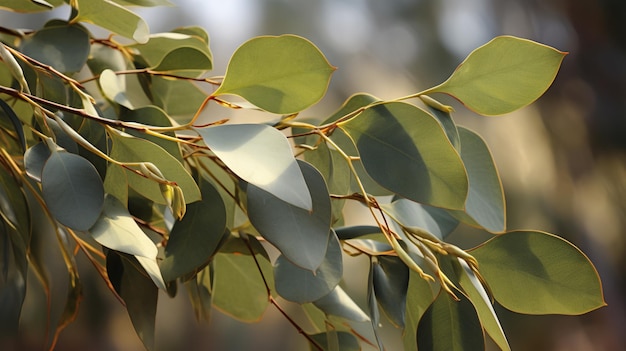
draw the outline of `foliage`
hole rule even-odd
[[[270,305],[279,310],[309,341],[312,349],[337,350],[359,349],[360,342],[383,348],[378,332],[382,310],[391,323],[402,329],[405,349],[459,350],[484,348],[484,331],[504,350],[510,349],[493,307],[495,301],[516,312],[530,314],[580,314],[604,306],[600,282],[592,263],[573,245],[554,235],[537,231],[507,232],[503,189],[489,149],[479,134],[453,123],[452,109],[430,96],[437,93],[449,94],[480,115],[500,115],[522,108],[540,97],[552,83],[565,53],[531,41],[508,36],[498,37],[471,53],[445,83],[387,102],[367,94],[354,94],[334,114],[310,124],[298,115],[324,97],[334,68],[311,42],[294,35],[257,37],[241,45],[233,55],[224,77],[206,77],[213,65],[207,32],[195,26],[175,29],[168,33],[150,34],[144,21],[123,5],[156,6],[168,1],[113,1],[73,0],[70,20],[50,20],[42,29],[27,31],[1,27],[0,112],[0,191],[2,266],[0,291],[3,325],[18,326],[25,295],[27,271],[32,269],[49,295],[50,284],[43,251],[34,248],[44,235],[55,234],[70,279],[65,307],[49,345],[53,348],[59,332],[76,317],[83,290],[75,255],[85,255],[126,308],[136,331],[147,349],[154,349],[155,319],[159,288],[171,296],[187,289],[198,320],[209,320],[213,306],[242,321],[256,322]],[[359,254],[370,259],[366,306],[359,306],[342,285],[343,261]],[[201,114],[210,103],[239,111],[261,110],[274,119],[268,123],[236,124]],[[493,238],[474,249],[463,250],[445,239],[461,223],[493,233]],[[362,203],[378,226],[343,226],[342,208],[347,201]],[[2,8],[19,12],[42,11],[62,5],[63,1],[5,1]],[[310,326],[299,325],[287,315],[279,298],[298,304],[311,320]],[[108,38],[93,37],[86,22],[113,32]],[[370,324],[370,334],[358,334],[354,325]],[[280,254],[276,259],[267,254],[271,246]],[[47,222],[33,225],[43,215]]]

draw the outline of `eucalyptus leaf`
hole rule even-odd
[[[463,210],[468,190],[467,175],[460,157],[448,139],[438,122],[426,112],[412,105],[400,102],[391,102],[372,106],[347,122],[343,122],[339,125],[354,139],[364,166],[369,175],[382,186],[408,199],[438,207]]]
[[[79,21],[91,23],[133,40],[139,43],[144,43],[148,41],[149,37],[149,29],[147,23],[139,16],[127,9],[111,1],[76,0],[77,14],[73,21]]]
[[[260,124],[240,124],[238,125],[222,125],[206,128],[195,128],[205,143],[220,160],[238,176],[247,182],[270,193],[283,201],[306,210],[312,210],[312,199],[301,171],[292,153],[291,148],[285,136],[274,128]]]
[[[52,215],[62,224],[79,231],[86,231],[95,223],[100,216],[104,203],[104,190],[102,181],[95,167],[85,159],[77,155],[61,151],[57,151],[51,154],[44,166],[41,175],[42,195]]]
[[[437,92],[449,94],[461,101],[465,106],[482,115],[498,115],[508,113],[530,104],[540,97],[552,83],[563,59],[566,54],[548,46],[528,40],[510,36],[499,36],[473,51],[444,83],[430,89],[425,93],[433,93]]]
[[[146,60],[149,67],[155,71],[201,70],[208,70],[212,69],[212,56],[207,43],[201,38],[180,33],[160,33],[151,35],[149,41],[143,44],[132,45],[131,47],[139,51],[142,59]]]
[[[11,123],[17,135],[18,140],[21,147],[22,147],[22,151],[26,151],[26,142],[23,128],[21,122],[13,110],[4,100],[0,99],[0,107],[4,113],[3,116],[7,117]]]
[[[421,204],[405,199],[399,198],[388,204],[382,204],[381,206],[387,214],[388,214],[396,221],[406,227],[413,227],[420,228],[434,235],[443,240],[447,236],[458,226],[459,221],[453,217],[445,210]]]
[[[417,330],[417,344],[419,350],[448,351],[483,350],[485,346],[485,342],[480,322],[472,304],[465,296],[461,295],[459,301],[453,300],[449,295],[442,291],[426,311],[420,321]]]
[[[360,351],[361,347],[357,338],[353,334],[346,332],[340,331],[336,333],[336,340],[338,349],[342,351]],[[317,345],[310,345],[310,350],[318,350],[317,346],[321,346],[323,351],[328,351],[335,350],[330,345],[331,341],[329,340],[328,333],[317,333],[319,334],[309,335],[317,344]]]
[[[433,291],[432,285],[421,277],[416,272],[409,270],[409,283],[407,291],[406,310],[405,325],[402,338],[404,349],[407,351],[417,351],[417,330],[419,322],[424,314],[437,296],[437,291]]]
[[[600,280],[596,271],[589,259],[577,248],[565,240],[551,234],[535,231],[516,231],[496,236],[470,252],[480,263],[480,272],[488,283],[495,298],[501,305],[513,311],[528,314],[558,314],[573,315],[582,314],[605,305]]]
[[[78,72],[85,64],[90,51],[90,40],[88,32],[82,26],[73,24],[48,26],[26,37],[23,41],[21,47],[22,52],[28,56],[38,61],[51,66],[61,72]]]
[[[409,269],[399,258],[391,256],[379,256],[373,262],[371,268],[373,271],[373,285],[377,300],[392,323],[400,328],[404,328],[405,324],[405,318],[407,291],[409,282]]]
[[[343,273],[342,253],[339,241],[334,233],[329,236],[325,259],[318,268],[313,272],[295,265],[288,260],[284,255],[280,255],[277,259],[274,266],[274,271],[276,283],[276,290],[280,296],[290,301],[300,303],[312,302],[318,300],[331,292],[337,285],[340,281]]]
[[[341,317],[358,322],[369,322],[370,318],[365,313],[340,286],[336,286],[329,294],[313,302],[313,304],[328,315],[332,315]]]
[[[319,101],[326,92],[331,75],[335,69],[328,62],[319,49],[306,39],[293,35],[259,37],[249,40],[238,48],[230,59],[224,80],[219,88],[215,91],[213,95],[231,94],[240,96],[261,109],[278,114],[290,114],[304,110]]]
[[[315,168],[303,161],[298,162],[307,186],[306,192],[312,195],[312,207],[310,211],[292,205],[253,185],[248,185],[247,192],[247,199],[248,215],[251,222],[261,235],[279,249],[284,256],[294,264],[304,269],[315,271],[320,265],[324,259],[330,234],[331,205],[323,178]]]

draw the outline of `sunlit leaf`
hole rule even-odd
[[[120,112],[120,120],[135,122],[151,126],[162,127],[172,127],[172,121],[164,111],[158,107],[151,105],[131,110],[125,110]],[[128,134],[148,140],[161,147],[180,162],[183,161],[180,145],[176,142],[159,137],[145,134],[138,131],[128,130]],[[163,134],[174,137],[176,133],[170,132],[163,133]]]
[[[18,0],[3,0],[0,4],[0,9],[5,9],[10,11],[30,13],[33,12],[37,12],[49,10],[51,5],[55,7],[60,5],[65,2],[62,0],[49,0],[45,1],[41,0],[32,1]]]
[[[27,36],[22,43],[21,48],[23,53],[38,61],[51,66],[61,72],[77,72],[85,65],[90,49],[89,34],[81,25],[69,24],[60,25],[57,21],[55,25],[47,26],[31,35]]]
[[[582,314],[605,305],[600,279],[592,263],[580,250],[562,238],[546,233],[534,231],[516,231],[497,236],[470,252],[480,263],[480,272],[488,283],[495,298],[501,305],[515,312],[530,314],[562,314],[571,315]]]
[[[76,0],[78,12],[73,21],[79,21],[91,23],[133,40],[140,43],[144,43],[148,41],[149,33],[148,25],[142,18],[131,11],[109,0],[100,1],[86,0]]]
[[[146,60],[149,67],[155,71],[196,70],[208,70],[212,69],[212,55],[206,42],[199,37],[178,33],[162,33],[151,35],[147,43],[130,46],[139,51],[142,59]]]
[[[240,178],[268,192],[282,200],[295,206],[308,210],[312,210],[312,200],[302,173],[292,153],[291,147],[285,136],[274,128],[261,124],[241,124],[237,125],[223,125],[206,128],[195,129],[202,137],[207,146]]]
[[[405,326],[403,333],[402,339],[405,351],[417,351],[417,340],[416,340],[418,324],[423,315],[437,296],[437,292],[433,290],[427,281],[422,278],[415,272],[411,270],[409,272],[409,283],[407,291]]]
[[[194,310],[197,321],[202,321],[209,322],[210,320],[212,302],[211,301],[211,271],[210,267],[206,267],[198,273],[195,277],[190,280],[185,282],[185,286],[189,294],[190,300]]]
[[[241,45],[233,55],[230,60],[223,83],[214,94],[234,94],[244,98],[256,106],[269,112],[280,114],[288,114],[298,112],[307,108],[319,101],[326,92],[331,75],[335,68],[330,65],[319,49],[306,39],[292,35],[284,35],[276,37],[270,36],[254,38]]]
[[[380,256],[372,263],[374,292],[379,303],[391,322],[395,325],[402,328],[405,326],[405,318],[407,291],[409,280],[409,269],[399,258],[391,256]]]
[[[420,321],[417,330],[417,344],[419,350],[450,351],[483,350],[485,346],[484,343],[484,338],[480,322],[472,304],[465,296],[459,295],[460,301],[455,301],[446,292],[441,292],[435,300],[425,312]]]
[[[115,2],[121,5],[128,6],[141,6],[145,7],[162,6],[173,6],[173,5],[170,1],[166,0],[112,0]]]
[[[131,110],[137,109],[141,107],[150,105],[150,102],[141,89],[137,89],[137,86],[131,86],[133,80],[137,80],[136,76],[121,75],[119,76],[109,69],[105,69],[101,73],[98,81],[105,96],[110,100]]]
[[[446,136],[439,123],[426,112],[412,105],[399,102],[391,102],[370,107],[356,117],[340,125],[355,141],[364,166],[369,175],[382,186],[406,198],[438,207],[460,209],[464,208],[468,187],[467,176],[460,157]]]
[[[336,286],[330,293],[318,300],[313,302],[314,305],[327,314],[341,317],[358,322],[366,322],[370,321],[369,317],[365,313],[340,286]]]
[[[421,204],[405,199],[400,198],[388,204],[383,204],[382,206],[386,213],[390,215],[394,220],[406,227],[413,227],[422,229],[436,236],[440,239],[444,239],[448,235],[458,226],[459,221],[454,218],[445,210]]]
[[[163,78],[165,77],[152,76],[150,88],[155,104],[163,109],[169,115],[175,118],[180,123],[187,123],[189,118],[195,114],[207,96],[197,85],[187,80]]]
[[[86,231],[94,224],[100,215],[104,202],[104,192],[102,180],[92,164],[80,156],[65,152],[53,152],[45,164],[41,174],[42,188],[42,195],[50,211],[60,223],[78,231]]]
[[[258,231],[270,242],[277,247],[286,258],[296,265],[314,272],[324,260],[330,231],[331,209],[330,202],[324,181],[318,171],[310,165],[302,161],[298,161],[307,186],[307,191],[312,197],[312,210],[308,211],[285,202],[265,191],[250,184],[247,189],[247,198],[248,214],[251,222]]]
[[[144,139],[133,137],[127,134],[119,133],[110,133],[112,141],[111,157],[122,162],[151,162],[159,169],[167,180],[174,182],[182,189],[186,203],[196,202],[201,199],[200,191],[195,181],[179,161],[157,145]],[[126,171],[130,186],[139,193],[149,199],[157,203],[165,204],[161,191],[157,182],[153,180],[143,177],[130,171]]]
[[[358,340],[354,334],[346,332],[340,331],[336,333],[336,347],[338,347],[338,350],[345,351],[360,351],[361,347]],[[329,340],[328,333],[318,333],[310,336],[318,345],[310,345],[310,350],[313,351],[318,350],[317,346],[321,346],[323,351],[330,351],[335,349],[330,344],[332,341]]]
[[[337,285],[341,279],[343,273],[342,254],[341,248],[338,240],[334,233],[329,236],[328,245],[325,258],[321,265],[314,272],[302,268],[293,264],[283,255],[278,257],[274,266],[276,283],[276,289],[279,295],[292,302],[303,303],[315,301],[330,293]]]
[[[555,49],[529,40],[508,36],[500,36],[473,51],[445,82],[436,87],[429,89],[428,93],[439,92],[449,94],[461,101],[464,105],[480,114],[487,115],[498,115],[511,112],[532,103],[544,93],[552,83],[563,59],[566,54]]]
[[[260,271],[246,243],[241,239],[231,238],[220,250],[213,259],[213,305],[234,318],[249,322],[256,322],[261,318],[269,303],[269,297]],[[254,255],[269,286],[273,286],[272,267],[266,252],[257,240],[253,237],[249,236],[247,240],[254,251]]]
[[[506,228],[506,221],[504,193],[499,175],[490,152],[483,139],[474,132],[462,127],[457,128],[461,139],[461,156],[467,171],[469,182],[469,191],[465,211],[457,211],[451,212],[454,216],[471,225],[479,226],[493,233],[502,233]]]
[[[209,259],[214,253],[223,237],[226,226],[226,211],[221,197],[215,188],[207,182],[203,182],[201,186],[202,194],[202,200],[188,205],[186,213],[182,220],[176,222],[171,230],[165,252],[165,257],[161,264],[161,270],[166,281],[171,281],[183,275],[190,273],[207,264]]]

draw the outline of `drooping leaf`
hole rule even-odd
[[[26,295],[26,290],[27,286],[26,281],[27,264],[26,250],[22,243],[17,245],[22,245],[21,250],[12,240],[19,236],[12,228],[8,228],[4,222],[0,221],[0,249],[3,255],[0,265],[0,306],[2,309],[0,316],[0,326],[2,326],[0,333],[0,337],[16,335],[18,328],[23,305]]]
[[[160,33],[151,35],[149,41],[144,44],[130,46],[140,52],[141,58],[147,61],[148,67],[155,71],[205,70],[212,70],[212,55],[206,42],[199,37],[178,33]]]
[[[361,347],[358,340],[354,334],[348,332],[341,331],[335,332],[336,344],[335,346],[342,351],[360,351]],[[310,345],[310,350],[314,351],[318,350],[317,346],[321,346],[323,351],[330,351],[334,350],[333,345],[329,345],[334,341],[329,340],[328,333],[318,333],[310,336],[318,345]]]
[[[22,151],[26,151],[26,142],[23,128],[21,122],[13,110],[4,100],[0,99],[0,107],[4,113],[1,115],[8,118],[16,133],[18,138],[19,144],[22,148]]]
[[[340,240],[345,240],[354,239],[363,236],[373,234],[381,233],[380,228],[376,226],[366,225],[358,225],[356,226],[349,226],[334,228],[336,234]]]
[[[580,250],[562,238],[544,232],[532,231],[516,231],[497,236],[470,252],[480,263],[480,272],[488,283],[495,298],[502,306],[516,312],[528,314],[560,314],[573,315],[582,314],[605,305],[600,279],[592,263]]]
[[[195,181],[179,161],[157,145],[144,139],[133,137],[127,134],[114,132],[110,134],[112,140],[111,157],[122,162],[150,162],[157,167],[167,180],[174,182],[182,189],[186,203],[191,203],[201,199],[200,191]],[[140,194],[153,201],[160,204],[165,204],[159,185],[156,181],[145,178],[127,170],[126,172],[128,179],[129,185]]]
[[[462,127],[458,127],[461,140],[461,156],[467,171],[469,182],[469,191],[465,211],[455,211],[451,212],[454,216],[471,225],[479,226],[493,233],[501,233],[505,231],[506,227],[505,200],[501,181],[490,152],[483,139],[474,132]]]
[[[302,268],[292,263],[283,255],[279,256],[276,261],[274,268],[276,284],[276,290],[280,296],[290,301],[300,303],[312,302],[318,300],[331,292],[338,284],[343,274],[342,253],[339,241],[334,233],[328,237],[328,245],[326,251],[326,255],[320,266],[314,272]]]
[[[316,301],[313,302],[313,304],[328,315],[334,315],[358,322],[367,322],[371,320],[365,313],[340,286],[336,286],[330,293]]]
[[[150,90],[155,104],[164,110],[170,116],[175,119],[180,123],[187,123],[191,117],[196,113],[207,96],[197,85],[187,80],[175,79],[170,79],[165,77],[151,76]]]
[[[548,46],[531,41],[510,36],[500,36],[473,51],[445,82],[427,91],[428,94],[438,92],[448,94],[458,99],[466,106],[479,114],[488,115],[498,115],[511,112],[532,103],[546,91],[554,79],[563,59],[566,54]]]
[[[438,207],[460,209],[464,208],[468,187],[467,176],[460,157],[448,139],[438,122],[426,112],[412,105],[400,102],[391,102],[370,107],[357,116],[340,125],[354,140],[367,173],[378,183],[388,189],[395,192],[408,199]]]
[[[148,41],[149,35],[149,29],[147,24],[141,17],[120,5],[108,0],[101,1],[85,0],[76,0],[77,9],[78,11],[76,17],[72,19],[75,22],[79,21],[91,23],[133,40],[139,43],[144,43]]]
[[[459,295],[460,301],[455,301],[446,292],[441,292],[435,300],[425,312],[420,321],[417,330],[417,346],[419,350],[450,351],[484,350],[484,338],[480,322],[472,304],[465,296]]]
[[[185,286],[188,292],[195,314],[197,321],[202,321],[209,322],[211,313],[211,288],[212,285],[211,280],[211,270],[208,266],[203,269],[193,278],[185,282]]]
[[[391,322],[400,328],[404,328],[405,324],[405,318],[407,291],[409,282],[409,269],[399,258],[391,256],[380,256],[372,263],[373,277],[373,285],[377,300]]]
[[[451,116],[451,111],[442,111],[442,109],[439,109],[432,106],[428,106],[428,109],[433,116],[438,120],[445,132],[452,145],[460,152],[460,145],[461,145],[459,133],[458,128]],[[423,99],[425,99],[425,96],[419,96]]]
[[[457,258],[447,257],[441,257],[439,261],[441,267],[449,278],[459,285],[475,308],[483,328],[499,347],[502,351],[509,351],[510,347],[501,325],[492,304],[491,300],[481,282],[465,261]]]
[[[261,274],[249,249],[243,239],[230,238],[213,258],[213,305],[225,313],[237,319],[248,322],[256,322],[261,318],[269,303],[269,296]],[[253,236],[248,236],[247,240],[253,251],[270,288],[273,284],[272,268],[267,254],[259,242]]]
[[[98,81],[99,84],[105,97],[118,104],[132,110],[151,105],[150,101],[143,92],[142,89],[138,89],[139,84],[135,75],[117,75],[110,69],[105,69],[100,74]]]
[[[416,340],[418,324],[424,314],[437,296],[437,291],[432,289],[432,285],[422,278],[416,272],[409,270],[409,283],[407,293],[405,325],[402,338],[404,349],[407,351],[417,351],[417,340]]]
[[[413,227],[420,228],[434,235],[443,240],[449,234],[458,226],[459,221],[451,216],[448,212],[442,209],[420,204],[409,200],[400,198],[388,204],[381,205],[387,214],[388,214],[396,221],[407,227]]]
[[[61,72],[77,72],[85,65],[90,49],[89,35],[85,29],[80,25],[63,23],[63,25],[57,21],[54,25],[47,26],[31,35],[27,36],[22,42],[21,49],[24,54],[38,61],[51,66]]]
[[[248,185],[247,194],[248,215],[252,224],[266,239],[279,249],[284,256],[294,264],[308,270],[313,271],[317,269],[324,259],[330,230],[331,210],[330,201],[323,178],[315,168],[303,161],[297,161],[306,182],[307,188],[306,192],[312,195],[312,207],[310,211],[292,205],[253,185]]]
[[[249,40],[238,48],[231,58],[222,85],[215,91],[214,95],[231,94],[241,96],[256,106],[269,112],[280,114],[290,114],[304,110],[319,101],[326,92],[331,75],[335,68],[331,66],[321,52],[309,41],[301,37],[290,35],[259,37]]]
[[[49,10],[51,7],[55,7],[60,5],[64,3],[63,0],[49,0],[45,1],[41,0],[26,1],[22,0],[7,0],[0,3],[0,8],[5,9],[11,11],[29,13],[45,11]]]
[[[75,230],[86,231],[94,224],[99,217],[104,203],[104,190],[102,181],[95,167],[85,159],[77,155],[61,151],[52,153],[45,164],[41,173],[42,195],[50,211],[59,222]]]
[[[261,124],[241,124],[237,125],[221,125],[208,128],[200,128],[196,129],[206,144],[228,168],[245,181],[270,193],[282,200],[295,206],[308,210],[312,210],[312,201],[304,177],[294,157],[290,146],[285,136],[274,128]]]
[[[154,349],[156,311],[158,298],[158,290],[150,279],[131,256],[121,254],[111,250],[107,255],[107,271],[111,282],[117,292],[124,301],[131,321],[136,332],[142,341],[146,349],[150,350]]]
[[[186,213],[182,220],[176,222],[171,231],[165,251],[165,257],[161,264],[161,270],[165,281],[171,281],[181,276],[195,271],[208,263],[209,259],[214,253],[223,237],[226,226],[226,213],[223,201],[217,190],[207,182],[203,182],[201,186],[202,194],[202,200],[188,205]]]

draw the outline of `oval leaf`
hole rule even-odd
[[[395,221],[400,223],[405,227],[416,227],[424,230],[434,235],[443,240],[448,235],[458,226],[459,221],[451,216],[448,212],[442,209],[420,204],[406,199],[398,199],[388,204],[380,205]]]
[[[358,340],[354,334],[342,331],[335,332],[313,334],[309,336],[318,344],[316,345],[310,344],[310,351],[319,351],[319,347],[324,351],[340,350],[343,351],[358,351],[362,350]]]
[[[277,130],[269,126],[260,124],[239,124],[237,125],[222,125],[209,128],[196,129],[203,139],[206,145],[238,176],[247,182],[256,186],[268,192],[286,202],[306,210],[312,210],[312,200],[302,173],[292,153],[291,147],[285,136]]]
[[[149,37],[149,29],[147,24],[142,18],[131,11],[111,1],[76,0],[76,8],[78,11],[76,18],[72,21],[81,21],[91,23],[104,28],[113,32],[141,43],[147,42]]]
[[[470,225],[479,226],[493,233],[501,233],[505,231],[506,227],[505,201],[503,189],[498,172],[488,147],[482,138],[474,132],[462,127],[457,128],[461,139],[461,157],[467,170],[469,182],[469,191],[465,211],[453,211],[453,215]]]
[[[304,38],[292,35],[268,36],[251,39],[238,48],[230,60],[224,80],[214,95],[231,94],[240,96],[256,106],[269,112],[280,114],[290,114],[304,110],[319,101],[324,95],[327,89],[331,75],[335,69],[326,59],[316,46]]]
[[[90,51],[90,40],[89,35],[85,29],[79,25],[56,25],[46,27],[36,32],[31,36],[27,36],[22,44],[22,52],[26,55],[38,61],[51,66],[61,72],[76,72],[81,70],[85,64]]]
[[[480,272],[488,283],[496,300],[504,307],[516,312],[528,314],[560,314],[573,315],[585,313],[605,305],[599,276],[589,259],[577,248],[563,239],[547,233],[532,231],[518,231],[497,236],[470,252],[480,263]]]
[[[265,238],[280,250],[282,254],[294,264],[308,270],[313,271],[317,269],[324,259],[330,230],[331,212],[331,205],[327,190],[323,179],[317,170],[307,163],[300,161],[299,164],[308,186],[307,192],[312,194],[313,205],[311,212],[291,205],[255,186],[248,185],[247,198],[248,215],[252,224],[261,234]]]
[[[233,317],[246,322],[256,322],[261,318],[269,303],[269,299],[266,287],[258,267],[247,245],[241,238],[231,238],[214,257],[213,262],[214,273],[213,280],[213,305]],[[270,288],[273,284],[271,263],[262,245],[253,237],[249,235],[248,240],[261,269]]]
[[[274,268],[276,284],[276,290],[280,296],[290,301],[300,303],[312,302],[318,300],[331,292],[337,285],[340,281],[343,273],[342,254],[340,244],[333,232],[329,237],[326,251],[326,255],[321,265],[314,272],[302,268],[291,263],[284,255],[280,255],[277,259]]]
[[[148,65],[152,70],[159,71],[194,70],[208,70],[212,69],[212,56],[207,43],[200,37],[178,33],[162,33],[151,35],[147,43],[130,46],[140,51],[142,59],[146,60]]]
[[[540,97],[552,83],[563,59],[566,54],[548,46],[531,41],[510,36],[500,36],[473,51],[444,83],[427,91],[427,93],[439,92],[448,94],[460,100],[465,106],[482,115],[498,115],[508,113],[530,104]]]
[[[80,156],[66,152],[58,151],[51,154],[43,168],[41,177],[42,185],[42,195],[50,211],[59,222],[68,227],[80,231],[86,231],[94,224],[99,217],[104,203],[104,192],[103,183],[95,167],[88,161]]]
[[[438,207],[457,209],[463,209],[467,195],[468,183],[466,172],[460,157],[448,139],[440,125],[431,115],[413,105],[400,102],[391,102],[370,107],[356,117],[340,124],[355,142],[367,173],[382,186],[406,198]]]
[[[460,301],[454,301],[446,292],[441,292],[437,298],[426,311],[420,320],[417,331],[417,342],[419,350],[450,351],[484,350],[484,338],[482,328],[480,322],[472,304],[465,296],[459,294]]]
[[[385,312],[391,322],[398,327],[403,328],[405,324],[405,318],[407,291],[409,280],[409,269],[399,258],[390,256],[379,256],[373,263],[371,267],[373,271],[373,284],[376,297],[380,305]]]
[[[188,205],[186,213],[182,220],[175,223],[171,231],[165,251],[165,258],[161,264],[162,277],[167,281],[171,281],[181,276],[195,271],[208,263],[209,259],[214,253],[223,237],[226,226],[226,210],[221,197],[216,189],[209,182],[202,182],[202,200]]]
[[[316,301],[313,302],[314,305],[328,315],[334,315],[358,322],[369,322],[370,318],[363,311],[350,297],[340,286],[336,286],[329,294]]]

